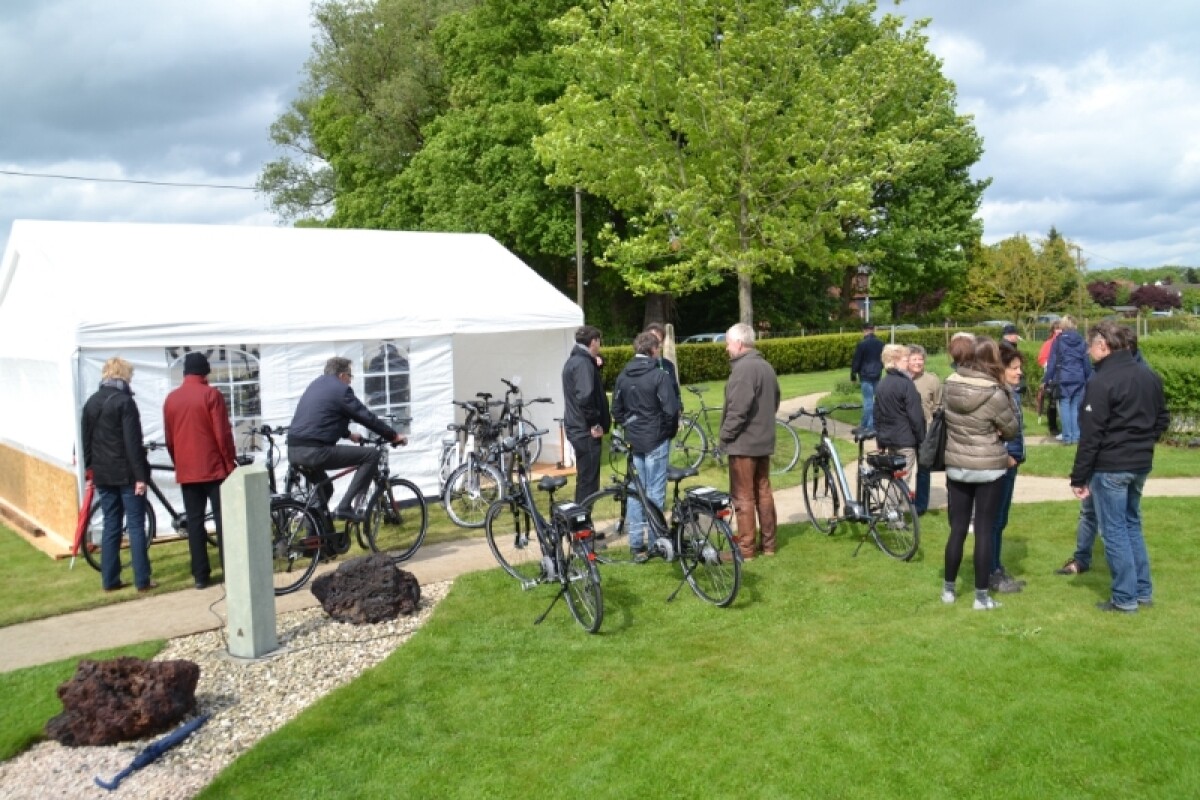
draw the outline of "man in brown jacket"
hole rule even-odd
[[[731,375],[726,385],[724,408],[720,431],[720,444],[729,459],[730,489],[736,512],[738,546],[744,561],[756,556],[756,517],[761,530],[761,553],[774,556],[776,548],[776,511],[770,481],[770,458],[776,448],[775,416],[780,403],[780,387],[774,370],[754,347],[755,333],[749,325],[740,323],[731,327],[726,333],[726,349],[731,361]]]

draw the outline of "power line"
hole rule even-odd
[[[105,183],[114,183],[144,185],[185,188],[199,188],[256,191],[256,187],[221,184],[211,184],[142,180],[92,177],[72,175],[37,173],[9,170],[0,170],[0,174],[25,177],[81,181]]]

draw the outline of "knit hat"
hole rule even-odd
[[[185,356],[183,373],[186,375],[196,375],[205,376],[211,373],[211,369],[208,360],[202,353],[196,352],[190,352]]]

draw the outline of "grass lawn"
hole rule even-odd
[[[778,557],[751,562],[739,600],[728,611],[705,606],[685,589],[672,605],[663,602],[679,581],[676,565],[606,566],[603,570],[606,616],[600,636],[586,636],[561,605],[538,627],[531,623],[549,601],[549,589],[523,592],[499,569],[462,577],[429,623],[390,659],[329,696],[238,760],[202,795],[207,798],[296,797],[890,797],[1188,797],[1200,794],[1200,687],[1191,674],[1200,652],[1192,600],[1200,590],[1200,555],[1183,532],[1191,529],[1195,500],[1146,499],[1145,512],[1156,582],[1155,607],[1133,616],[1100,614],[1092,606],[1107,596],[1108,574],[1102,566],[1076,579],[1052,575],[1074,544],[1074,502],[1015,506],[1006,545],[1005,564],[1030,584],[995,613],[972,612],[968,595],[952,607],[938,601],[947,521],[939,512],[924,517],[923,549],[912,564],[889,560],[868,543],[854,558],[857,530],[824,537],[807,526],[785,526]],[[959,586],[970,587],[969,556]]]

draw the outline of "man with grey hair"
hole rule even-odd
[[[407,444],[407,438],[390,427],[369,410],[355,395],[351,385],[353,378],[350,360],[334,356],[326,362],[324,373],[310,384],[299,401],[288,432],[288,458],[293,463],[317,471],[318,480],[324,480],[324,470],[356,466],[356,471],[334,514],[334,518],[361,521],[365,514],[354,509],[354,501],[363,494],[376,474],[379,455],[374,448],[336,445],[340,439],[347,438],[356,443],[362,440],[360,434],[350,432],[349,423],[356,422],[396,445]],[[326,483],[322,492],[324,501],[328,504],[333,488]]]
[[[932,414],[941,402],[941,382],[937,375],[925,370],[927,351],[922,345],[909,345],[909,364],[908,371],[918,392],[927,430],[932,418]],[[927,512],[930,499],[931,483],[929,470],[919,470],[916,481],[914,506],[919,515]]]
[[[634,342],[635,354],[616,379],[611,409],[612,419],[624,426],[625,438],[634,455],[634,467],[644,484],[648,498],[660,509],[664,508],[671,440],[677,431],[680,409],[676,387],[670,375],[659,367],[659,339],[649,331],[638,334]],[[647,561],[647,515],[640,502],[630,496],[627,517],[630,547],[635,563]]]
[[[731,373],[725,389],[725,401],[719,436],[721,448],[729,456],[730,492],[733,498],[737,521],[737,541],[743,560],[753,559],[759,546],[764,555],[774,555],[776,548],[776,512],[770,480],[770,458],[776,448],[775,418],[780,402],[780,387],[773,368],[754,347],[755,335],[751,325],[739,322],[727,330],[725,344],[731,363]],[[756,546],[756,517],[761,530],[761,544]]]

